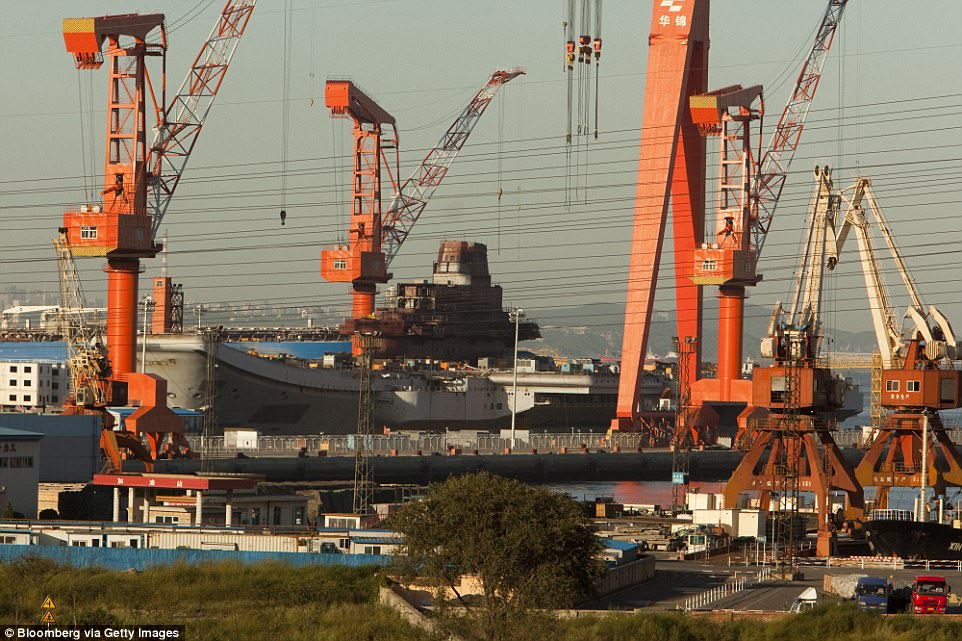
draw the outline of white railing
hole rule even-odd
[[[278,436],[261,436],[249,441],[229,442],[222,436],[211,437],[187,436],[193,451],[214,458],[234,458],[240,455],[252,457],[351,456],[356,450],[356,434],[340,435]],[[461,453],[466,454],[502,454],[510,452],[511,440],[498,434],[476,434],[463,435],[457,432],[424,434],[413,436],[394,434],[369,436],[366,449],[375,455],[423,455]],[[604,451],[638,451],[644,436],[638,433],[615,433],[609,436],[602,432],[528,433],[525,438],[518,437],[513,451],[519,453],[574,453]]]
[[[721,585],[702,593],[691,596],[685,599],[678,607],[686,612],[693,610],[705,609],[710,605],[742,591],[750,587],[773,580],[774,575],[773,568],[767,567],[758,571],[752,576],[746,576],[738,577]]]

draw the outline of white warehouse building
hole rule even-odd
[[[0,404],[5,409],[24,408],[22,409],[57,407],[62,406],[69,391],[69,373],[63,362],[35,360],[2,360],[0,364]]]

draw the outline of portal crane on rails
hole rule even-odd
[[[647,345],[669,201],[672,207],[674,244],[676,317],[678,338],[701,337],[703,284],[720,285],[719,342],[719,379],[695,380],[700,372],[700,349],[690,356],[694,362],[684,368],[691,378],[692,402],[699,407],[695,413],[699,443],[710,437],[719,420],[713,407],[746,407],[738,422],[743,423],[751,400],[751,382],[740,380],[745,288],[762,280],[756,266],[830,48],[847,0],[830,0],[769,147],[761,161],[744,170],[756,174],[749,184],[750,197],[742,205],[748,207],[738,244],[728,243],[722,257],[705,255],[720,249],[714,241],[698,249],[704,228],[705,182],[705,143],[692,117],[695,96],[710,98],[726,91],[707,93],[708,1],[654,3],[640,153],[618,403],[612,429],[630,430],[638,428],[639,381]],[[714,267],[713,283],[697,281],[698,268]],[[729,269],[728,277],[718,281],[718,267],[725,264]],[[728,221],[722,220],[718,232],[732,236]]]
[[[369,316],[374,312],[376,286],[390,281],[389,267],[479,120],[501,87],[526,72],[521,68],[513,67],[495,71],[448,128],[437,144],[402,185],[398,187],[398,136],[394,118],[350,80],[328,80],[325,89],[326,103],[334,117],[348,117],[354,120],[354,174],[353,201],[348,243],[321,251],[321,276],[329,282],[351,282],[353,291],[352,320]],[[394,195],[387,211],[382,213],[382,178],[388,179]],[[354,339],[351,350],[357,355],[363,350],[361,344]],[[348,321],[345,333],[354,334]]]
[[[847,201],[846,215],[837,235],[838,253],[830,266],[838,265],[848,234],[855,234],[874,329],[882,363],[878,385],[880,406],[887,412],[867,453],[856,469],[856,475],[862,486],[876,486],[876,505],[886,508],[891,487],[918,487],[923,484],[933,487],[941,495],[947,485],[962,486],[962,461],[940,419],[939,410],[962,407],[960,372],[950,365],[962,352],[949,320],[935,305],[927,307],[899,249],[895,235],[876,198],[869,178],[858,176],[843,194]],[[871,235],[873,224],[882,236],[910,301],[907,310],[900,319],[892,302]]]
[[[864,509],[863,491],[832,437],[835,412],[844,406],[848,383],[818,363],[823,337],[821,314],[824,274],[829,262],[837,254],[835,228],[841,198],[833,189],[830,172],[827,167],[814,172],[817,183],[809,209],[808,223],[790,306],[787,310],[777,301],[761,349],[763,357],[775,359],[772,366],[754,368],[752,382],[752,405],[767,409],[768,419],[755,424],[748,450],[733,473],[724,490],[726,506],[735,506],[739,495],[746,492],[759,492],[762,509],[770,508],[773,493],[778,495],[779,512],[790,511],[790,516],[780,515],[787,537],[782,548],[792,549],[799,492],[814,492],[817,501],[820,551],[826,555],[830,552],[831,531],[828,500],[831,489],[843,490],[847,495],[846,516],[860,518]]]
[[[161,250],[155,235],[166,212],[238,44],[246,28],[256,0],[228,0],[192,66],[185,81],[170,103],[166,102],[166,63],[167,41],[163,14],[124,14],[90,18],[64,18],[63,27],[65,44],[78,69],[97,70],[107,61],[110,74],[103,197],[102,202],[88,203],[64,214],[64,241],[74,256],[91,256],[107,258],[108,290],[107,348],[110,367],[106,388],[106,402],[111,405],[135,405],[139,408],[125,420],[127,430],[138,438],[144,434],[149,445],[149,462],[157,458],[167,435],[182,435],[183,423],[166,405],[166,381],[154,375],[135,372],[136,354],[138,281],[141,259],[154,257]],[[152,103],[156,134],[152,144],[147,145],[147,95]],[[148,58],[161,58],[160,82],[153,82],[146,64]]]

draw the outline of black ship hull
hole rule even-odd
[[[962,530],[946,525],[930,522],[894,520],[872,520],[865,524],[866,539],[873,553],[882,556],[891,556],[915,560],[962,560]]]

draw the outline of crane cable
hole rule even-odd
[[[571,205],[571,177],[570,179],[572,156],[571,152],[572,132],[574,55],[574,12],[575,0],[567,0],[567,10],[563,22],[563,28],[565,35],[565,64],[567,103],[567,120],[565,158],[564,198],[566,211]]]
[[[80,123],[81,151],[83,170],[85,200],[89,203],[91,199],[90,178],[87,166],[86,137],[84,118],[84,110],[81,73],[79,69],[77,70],[78,86],[79,115]]]
[[[497,252],[500,256],[501,250],[501,225],[502,219],[501,202],[503,193],[502,184],[503,140],[504,142],[504,121],[505,101],[503,98],[499,103],[498,141],[497,148],[497,185],[496,189],[497,201]]]
[[[285,0],[283,50],[283,69],[282,80],[283,86],[281,152],[281,208],[280,212],[281,224],[285,225],[286,215],[288,179],[289,136],[290,130],[291,65],[292,43],[291,29],[292,25],[292,0]]]

